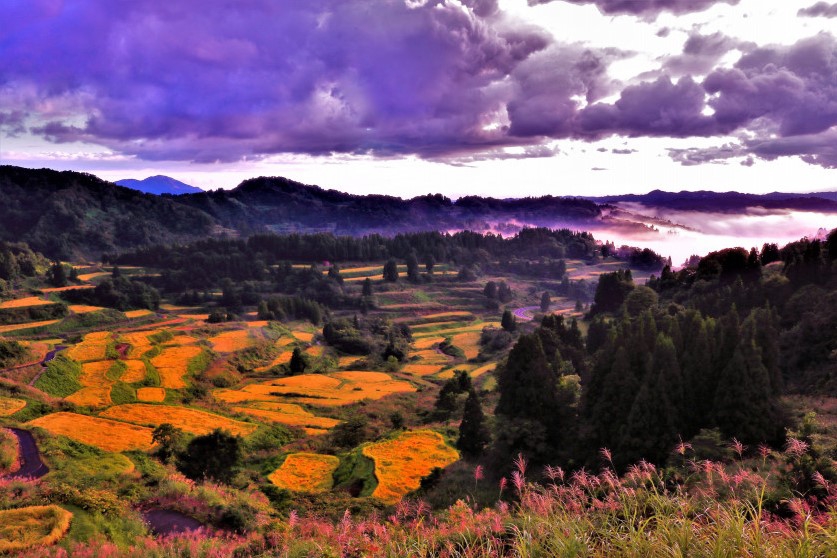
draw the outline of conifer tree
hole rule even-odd
[[[373,292],[372,288],[372,284],[371,280],[368,276],[363,282],[362,287],[362,297],[371,297]]]
[[[662,378],[667,388],[666,394],[672,407],[674,425],[679,428],[683,421],[684,403],[684,394],[682,377],[675,347],[671,339],[661,332],[657,338],[653,355],[651,378]]]
[[[399,276],[398,267],[396,260],[391,257],[385,264],[383,270],[383,279],[390,282],[396,282]]]
[[[468,397],[466,400],[462,420],[459,427],[459,437],[457,441],[456,446],[466,457],[477,457],[482,454],[489,441],[488,431],[484,423],[484,415],[477,392],[472,387],[468,392]]]
[[[637,394],[639,385],[630,364],[627,351],[624,347],[620,347],[608,362],[610,366],[604,373],[604,378],[599,382],[601,385],[599,394],[595,401],[592,401],[588,421],[595,442],[593,446],[597,449],[601,447],[615,448],[619,442],[620,429],[626,422]]]
[[[297,347],[293,350],[289,365],[290,374],[295,375],[302,374],[307,366],[307,364],[301,350]]]
[[[549,310],[551,303],[551,298],[548,292],[544,291],[541,297],[540,306],[541,311],[545,313]]]
[[[410,253],[406,259],[407,273],[408,280],[414,283],[420,282],[419,262],[417,257],[415,253]]]
[[[668,387],[664,375],[648,373],[632,405],[616,456],[620,464],[625,465],[643,459],[658,464],[663,463],[677,439],[677,433],[673,408],[668,397]]]
[[[755,321],[751,315],[745,322],[737,345],[730,360],[722,372],[715,398],[715,416],[717,424],[726,437],[734,437],[747,444],[775,441],[780,435],[781,427],[777,403],[771,392],[770,378],[762,360],[761,350],[757,345],[755,339]]]
[[[522,335],[510,352],[506,363],[500,372],[498,382],[500,396],[495,413],[514,417],[524,417],[542,420],[554,412],[557,399],[557,377],[547,361],[541,342],[536,334]]]
[[[510,310],[505,310],[502,316],[501,321],[501,327],[505,330],[509,332],[514,332],[516,329],[516,320],[513,314]]]

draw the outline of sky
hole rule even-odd
[[[0,164],[87,171],[109,180],[164,174],[205,189],[230,188],[253,176],[278,176],[355,193],[383,193],[405,197],[431,193],[504,197],[641,193],[651,190],[837,191],[837,3],[794,0],[178,0],[2,0],[0,6]]]

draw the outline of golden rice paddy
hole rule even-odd
[[[90,387],[85,387],[66,397],[65,400],[79,406],[90,407],[106,407],[112,404],[111,395],[111,385],[106,386]]]
[[[125,363],[126,368],[121,377],[120,380],[126,383],[134,383],[139,382],[145,379],[147,372],[147,370],[144,362],[140,360],[126,360],[121,362]]]
[[[212,346],[213,350],[223,353],[235,352],[247,348],[253,343],[248,330],[236,330],[232,331],[227,331],[208,339]]]
[[[402,371],[407,373],[414,374],[418,376],[427,376],[435,374],[441,371],[446,366],[442,364],[427,364],[411,363],[403,366]]]
[[[108,452],[119,452],[131,450],[148,450],[153,446],[152,429],[122,422],[68,412],[57,412],[31,421],[27,424],[45,429],[55,435],[62,435],[82,443],[94,446]]]
[[[325,417],[319,417],[297,405],[265,402],[257,402],[251,406],[245,407],[241,406],[233,407],[235,411],[249,415],[255,418],[305,429],[308,434],[321,434],[332,428],[342,421]]]
[[[419,339],[418,339],[413,343],[414,347],[421,350],[426,349],[430,349],[435,345],[444,341],[445,339],[444,337],[436,336],[431,336]]]
[[[471,312],[465,311],[450,311],[448,312],[444,312],[426,315],[421,317],[422,320],[439,320],[459,318],[472,319],[475,317]]]
[[[342,368],[349,366],[363,359],[363,357],[357,356],[342,356],[344,357],[339,357],[338,362],[338,366]]]
[[[45,506],[33,506],[0,511],[0,552],[5,553],[21,551],[37,546],[44,546],[53,544],[60,540],[69,529],[73,514],[57,505],[47,505]]]
[[[67,350],[67,356],[72,359],[78,362],[97,361],[106,359],[107,348],[112,339],[112,334],[109,332],[94,332],[84,336],[83,341]]]
[[[295,453],[287,456],[282,465],[267,478],[277,487],[298,492],[319,493],[326,492],[333,487],[333,474],[340,462],[339,458],[331,455],[324,455],[308,453]]]
[[[144,402],[163,402],[166,396],[166,392],[164,388],[154,387],[144,387],[136,389],[136,395],[138,400]]]
[[[153,347],[148,337],[160,331],[158,330],[153,331],[145,331],[124,333],[120,336],[122,341],[131,345],[130,356],[138,358]]]
[[[0,396],[0,417],[4,417],[9,416],[21,410],[26,407],[27,403],[25,400]]]
[[[70,305],[68,307],[70,311],[76,314],[81,314],[95,312],[100,311],[106,308],[96,306],[84,305]]]
[[[105,276],[111,274],[111,272],[100,271],[98,272],[89,273],[78,275],[78,279],[81,281],[88,282],[93,279],[99,277]]]
[[[289,337],[284,337],[279,339],[275,342],[275,346],[280,347],[284,347],[296,342],[296,339]]]
[[[319,357],[323,355],[324,351],[324,347],[316,345],[315,346],[311,346],[304,350],[304,353],[314,357]]]
[[[472,359],[478,357],[480,346],[481,331],[472,331],[470,332],[459,333],[452,336],[452,343],[463,351],[467,359]]]
[[[269,325],[269,321],[265,320],[259,320],[255,321],[247,322],[246,324],[248,328],[256,328],[265,327]]]
[[[188,408],[145,404],[140,403],[115,406],[103,412],[99,416],[137,424],[157,426],[164,423],[168,423],[187,432],[197,435],[207,434],[217,428],[225,429],[235,435],[247,436],[257,429],[257,425],[236,420],[203,411]]]
[[[419,488],[421,479],[437,467],[443,468],[460,459],[458,452],[446,444],[442,436],[434,431],[421,430],[403,433],[391,440],[375,443],[364,447],[361,452],[375,462],[375,474],[379,484],[371,495],[389,504],[396,503],[407,494]]]
[[[9,332],[35,328],[42,327],[58,323],[60,320],[49,320],[36,322],[32,322],[20,324],[16,324],[0,326],[0,333],[7,333]]]
[[[91,289],[95,288],[95,285],[71,285],[69,286],[61,287],[45,288],[40,290],[44,293],[62,292],[74,290],[78,290]]]
[[[153,312],[149,310],[145,309],[138,310],[125,311],[124,314],[129,319],[139,318],[153,314]]]
[[[475,324],[443,330],[444,335],[452,335],[460,333],[475,332],[481,332],[484,327],[500,327],[500,322],[491,322],[480,322]],[[428,331],[423,332],[417,332],[413,334],[418,340],[433,336],[438,337],[440,332]]]
[[[313,341],[314,335],[313,333],[306,331],[296,330],[292,331],[292,335],[298,340],[306,343],[310,343]]]
[[[394,393],[415,392],[416,388],[408,382],[394,379],[387,374],[379,372],[339,372],[328,375],[318,374],[308,374],[276,379],[248,385],[240,389],[218,389],[213,394],[219,400],[232,404],[252,401],[293,402],[321,406],[340,406],[355,403],[365,399],[379,399]]]
[[[202,352],[201,348],[196,346],[166,347],[162,353],[151,359],[151,362],[158,372],[161,380],[162,387],[173,389],[178,389],[185,388],[187,384],[184,380],[184,377],[187,373],[188,362]]]
[[[4,301],[5,302],[0,302],[0,309],[20,308],[55,304],[51,301],[34,296],[22,298]]]

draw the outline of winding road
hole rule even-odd
[[[531,321],[534,317],[534,312],[540,311],[540,306],[527,306],[514,309],[513,314],[518,321]]]
[[[8,428],[17,437],[19,444],[19,456],[21,464],[20,469],[6,478],[29,479],[36,479],[42,477],[48,473],[49,469],[41,459],[37,444],[31,432],[22,429],[14,428]]]

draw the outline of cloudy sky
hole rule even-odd
[[[232,187],[248,176],[276,175],[357,193],[377,192],[408,196],[437,191],[450,195],[583,195],[689,189],[735,190],[752,192],[837,190],[837,3],[800,0],[180,0],[2,0],[0,8],[0,163],[88,171],[111,180],[165,174],[204,188]]]

